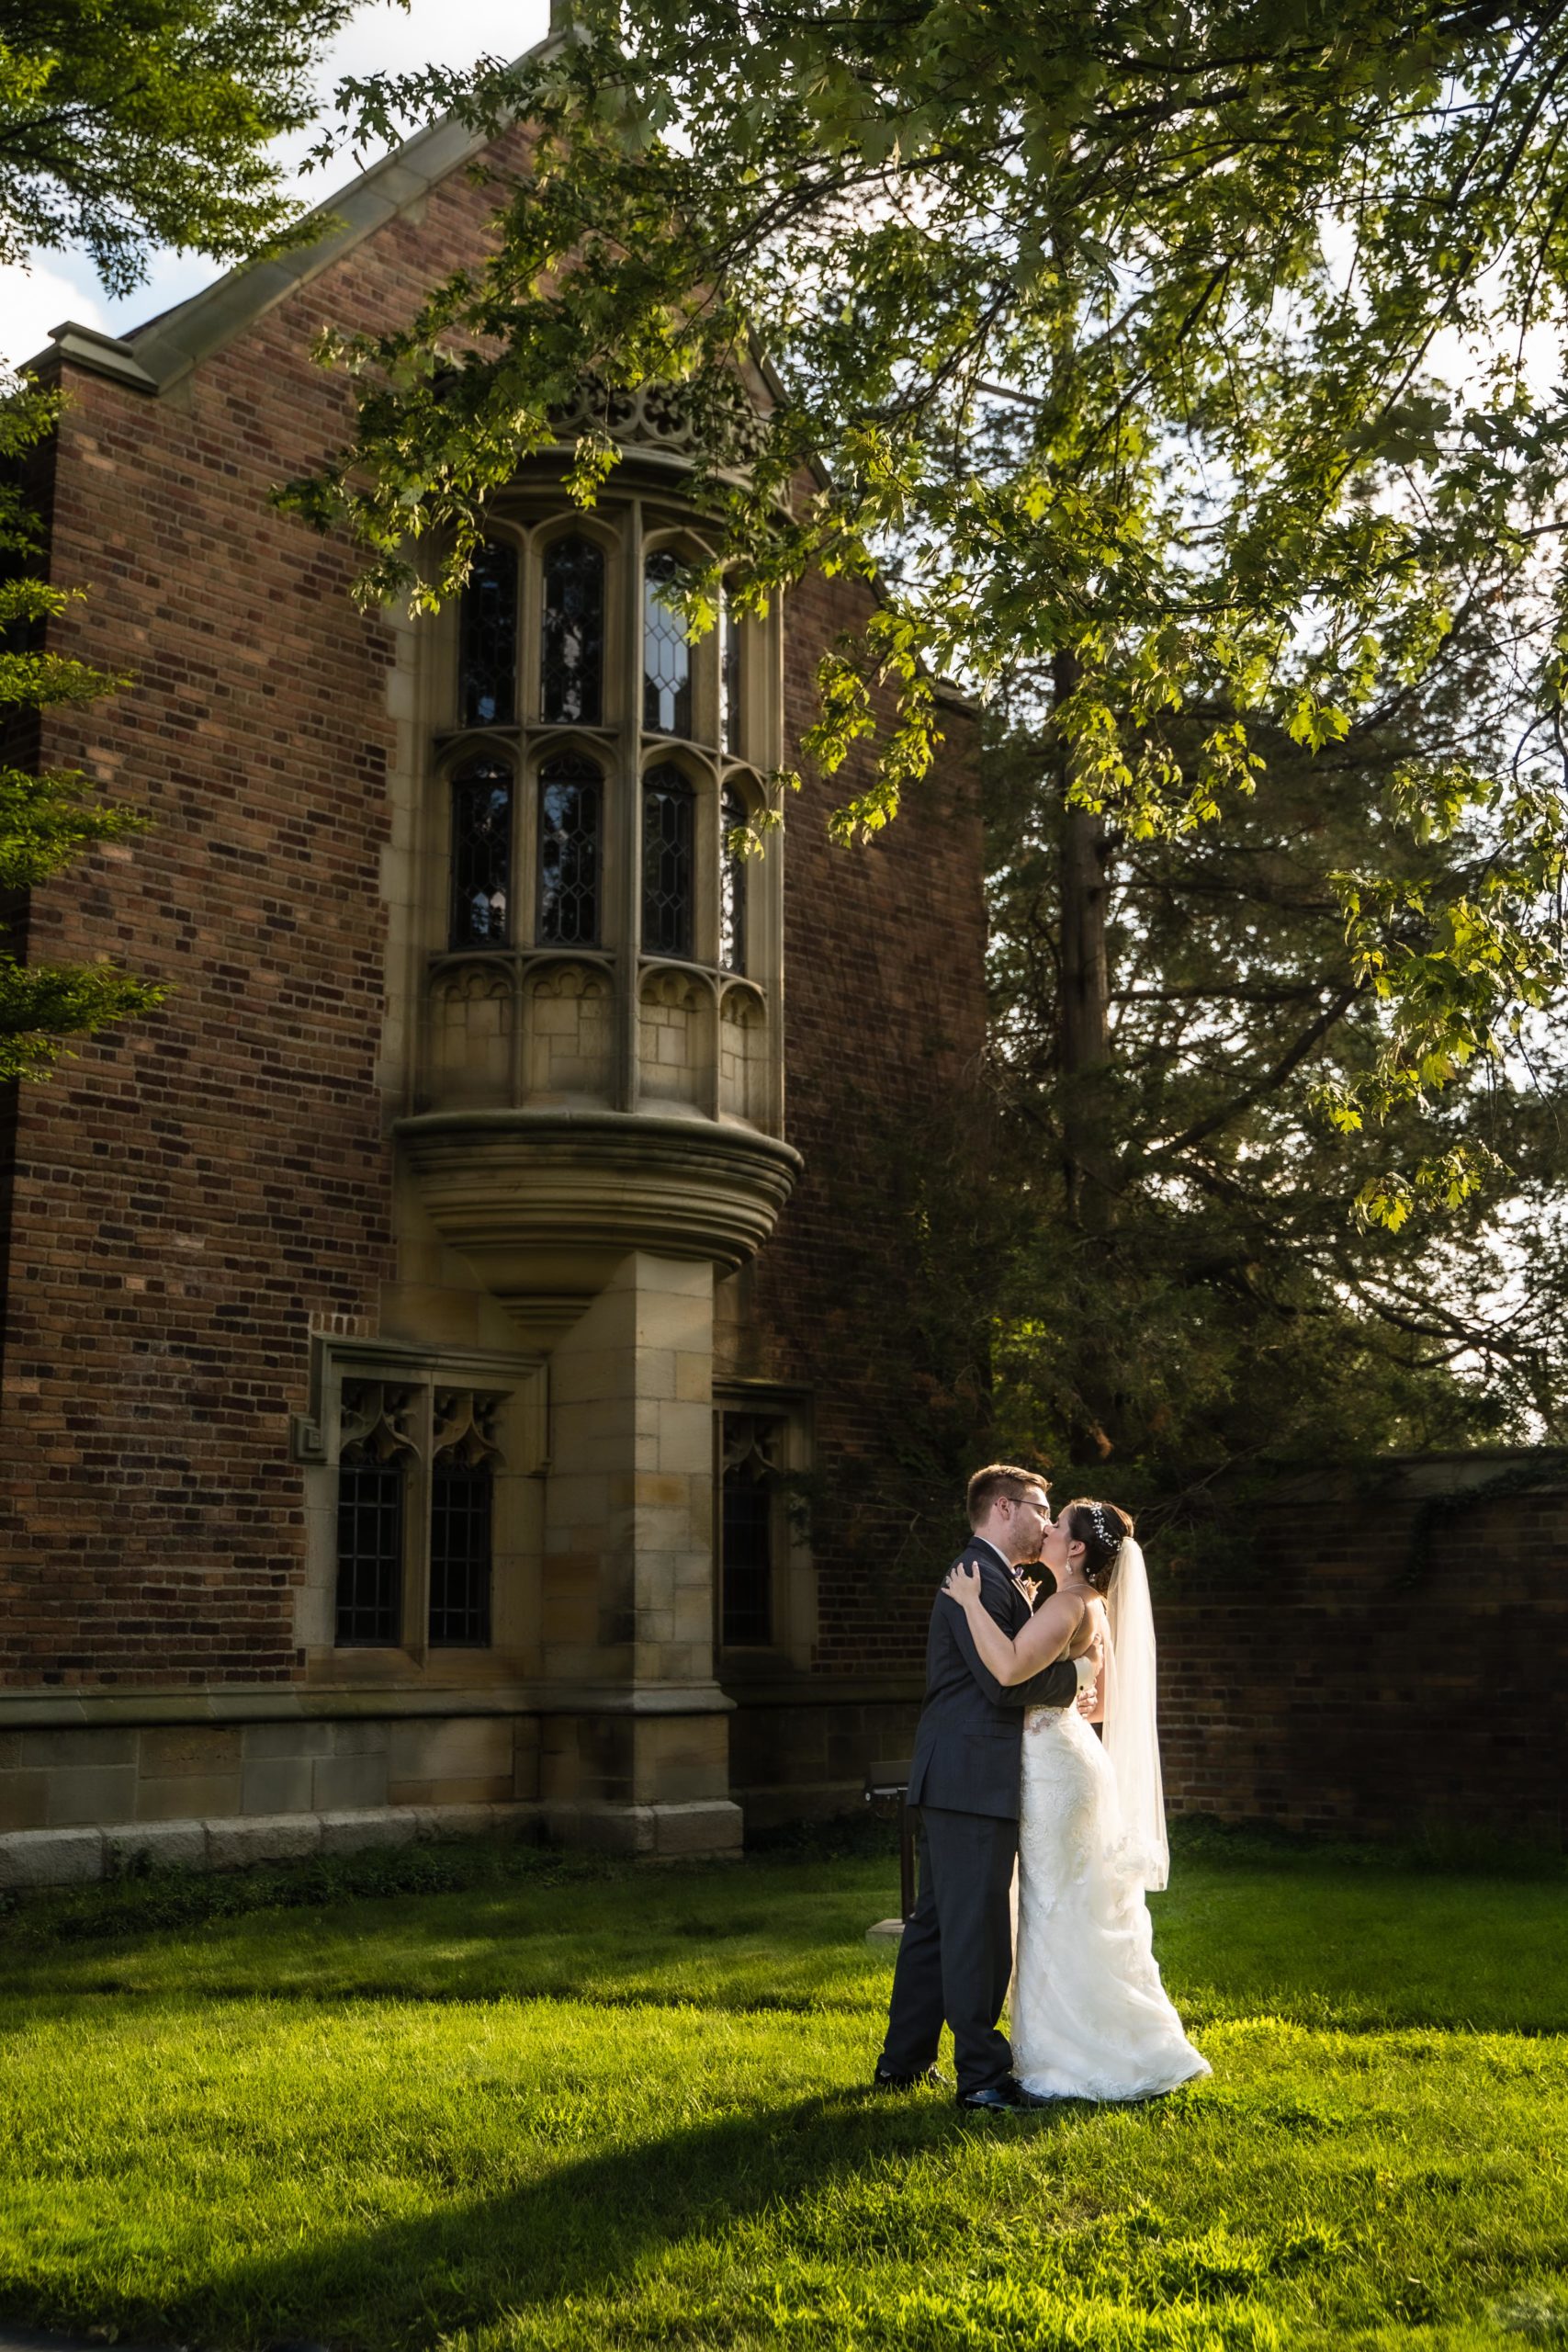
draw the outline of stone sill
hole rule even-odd
[[[235,1724],[419,1716],[520,1716],[558,1714],[703,1715],[731,1713],[737,1702],[716,1683],[640,1685],[522,1681],[481,1687],[407,1687],[312,1683],[172,1690],[0,1690],[0,1730],[105,1725],[124,1727],[186,1723]]]

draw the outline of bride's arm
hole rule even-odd
[[[1034,1614],[1014,1640],[1006,1634],[984,1605],[980,1574],[956,1566],[942,1587],[943,1595],[964,1611],[979,1659],[999,1684],[1009,1687],[1026,1681],[1064,1655],[1081,1621],[1084,1605],[1077,1597],[1054,1595]]]
[[[1105,1704],[1104,1644],[1100,1617],[1100,1612],[1096,1610],[1095,1638],[1087,1651],[1081,1654],[1091,1659],[1095,1669],[1095,1680],[1084,1688],[1076,1702],[1079,1711],[1090,1724],[1103,1723]]]

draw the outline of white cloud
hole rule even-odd
[[[100,328],[107,324],[107,306],[90,266],[73,256],[53,257],[28,271],[15,266],[0,268],[0,358],[15,368],[36,356],[47,347],[51,329],[68,320]]]

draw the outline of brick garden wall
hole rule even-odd
[[[1187,1578],[1174,1594],[1157,1592],[1157,1546],[1152,1552],[1160,1656],[1162,1752],[1170,1809],[1374,1838],[1435,1827],[1561,1846],[1568,1764],[1562,1691],[1568,1685],[1568,1481],[1547,1475],[1535,1493],[1505,1490],[1518,1464],[1477,1455],[1390,1464],[1385,1476],[1331,1475],[1282,1488],[1257,1516],[1256,1569],[1248,1580]]]
[[[1252,1560],[1212,1577],[1190,1569],[1173,1589],[1162,1583],[1157,1540],[1149,1546],[1159,1655],[1161,1749],[1168,1811],[1371,1840],[1436,1833],[1562,1849],[1568,1787],[1568,1478],[1531,1456],[1478,1455],[1393,1462],[1372,1473],[1327,1471],[1282,1484],[1257,1510]],[[918,1676],[898,1697],[891,1681],[877,1700],[846,1683],[840,1706],[804,1712],[793,1726],[804,1784],[795,1812],[857,1808],[866,1762],[908,1754],[919,1707]],[[741,1753],[763,1795],[759,1820],[789,1816],[788,1792],[768,1785],[769,1726],[759,1715]],[[924,1628],[930,1594],[909,1590],[907,1623]]]

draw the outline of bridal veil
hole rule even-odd
[[[1120,1545],[1107,1595],[1110,1636],[1105,1665],[1104,1747],[1113,1772],[1122,1817],[1122,1845],[1120,1860],[1145,1889],[1160,1890],[1168,1883],[1168,1856],[1156,1723],[1156,1642],[1145,1558],[1137,1541],[1128,1535]]]

